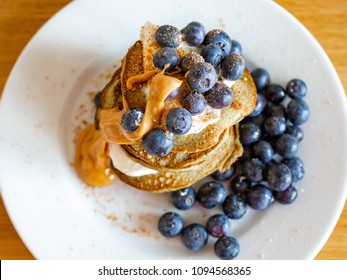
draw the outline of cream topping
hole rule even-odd
[[[209,125],[210,125],[217,122],[220,118],[221,112],[221,110],[212,108],[213,107],[207,106],[206,107],[204,111],[204,112],[198,115],[192,116],[192,126],[188,132],[188,133],[185,134],[193,134],[201,132],[204,129]]]
[[[222,78],[222,83],[229,87],[230,89],[232,86],[236,81],[229,80],[224,78]]]
[[[157,173],[157,171],[153,169],[148,168],[136,162],[130,158],[120,145],[111,143],[109,143],[109,155],[112,160],[113,166],[120,171],[126,175],[134,177],[148,175]]]

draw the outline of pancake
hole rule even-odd
[[[246,69],[241,77],[231,86],[235,98],[229,107],[219,110],[210,108],[198,117],[204,125],[202,129],[194,133],[182,135],[174,135],[174,146],[168,155],[161,157],[156,157],[148,154],[141,143],[141,139],[130,144],[121,144],[127,158],[143,167],[157,171],[157,173],[141,176],[128,176],[115,168],[115,172],[120,179],[131,186],[143,190],[155,192],[171,191],[186,187],[201,179],[217,170],[224,171],[241,155],[243,150],[239,138],[237,123],[253,111],[256,101],[256,89],[250,74]],[[134,83],[130,88],[127,84],[129,79],[153,71],[153,55],[160,47],[151,36],[154,30],[150,30],[145,39],[141,36],[142,41],[138,41],[130,47],[122,62],[121,66],[114,74],[111,80],[103,89],[99,105],[95,117],[95,125],[97,129],[101,120],[101,112],[111,110],[121,113],[126,103],[126,108],[136,108],[145,111],[147,104],[147,99],[151,78],[147,81],[141,81]],[[182,81],[178,94],[173,100],[165,100],[162,112],[154,126],[166,130],[165,122],[166,115],[172,108],[183,107],[181,100],[191,90],[186,81],[184,74],[177,67],[169,73],[165,73],[165,76],[171,76]],[[181,59],[185,54],[184,50],[176,49]],[[148,25],[153,29],[154,25]]]
[[[133,157],[133,160],[149,168],[157,170],[172,169],[182,169],[194,166],[200,163],[205,160],[206,156],[215,149],[218,148],[218,144],[226,138],[229,138],[229,141],[233,141],[235,137],[234,131],[230,131],[227,128],[220,136],[219,140],[217,144],[205,150],[191,153],[185,152],[171,152],[166,156],[158,158],[154,157],[140,157],[142,151],[143,151],[140,145],[136,146],[135,148],[132,146],[133,149],[129,149],[128,145],[123,146],[126,151]],[[135,149],[136,153],[132,153]],[[136,150],[137,147],[140,150]]]
[[[217,170],[224,171],[240,156],[242,155],[243,149],[241,144],[239,141],[237,126],[234,126],[229,129],[231,133],[235,133],[236,138],[230,137],[226,137],[218,144],[218,148],[207,154],[202,163],[191,167],[179,170],[171,170],[167,169],[158,171],[157,173],[143,176],[135,177],[128,176],[116,169],[115,171],[118,177],[124,182],[131,186],[145,191],[156,192],[161,192],[172,191],[187,187],[202,179]]]

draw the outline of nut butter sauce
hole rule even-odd
[[[121,121],[124,113],[129,107],[124,96],[123,97],[123,110],[120,111],[115,108],[101,111],[100,129],[103,137],[108,142],[119,144],[133,144],[138,143],[141,138],[154,127],[156,123],[159,123],[163,108],[164,108],[164,101],[171,92],[180,87],[182,81],[174,77],[164,75],[162,72],[158,72],[153,78],[150,84],[150,89],[144,114],[142,120],[137,129],[133,132],[128,132],[122,128]],[[130,78],[127,82],[127,86],[131,88],[134,83],[145,81],[146,76],[142,74]]]
[[[134,84],[152,79],[150,83],[150,89],[144,114],[142,120],[137,129],[133,132],[129,132],[123,129],[121,123],[124,112],[129,108],[129,106],[123,94],[123,109],[120,111],[115,108],[101,111],[101,119],[99,124],[100,130],[96,130],[94,125],[87,126],[82,132],[77,141],[74,165],[80,178],[89,186],[104,186],[112,183],[116,177],[109,154],[108,147],[108,142],[119,144],[130,144],[139,143],[140,139],[158,123],[159,123],[165,100],[170,93],[181,86],[182,81],[173,77],[162,74],[164,73],[153,70],[129,78],[127,82],[127,88],[132,89]]]
[[[92,186],[103,186],[111,184],[115,180],[116,176],[112,166],[111,160],[109,154],[107,143],[102,137],[100,131],[95,129],[94,125],[88,125],[82,132],[79,137],[77,141],[76,147],[76,151],[74,163],[76,169],[79,176],[87,185]]]

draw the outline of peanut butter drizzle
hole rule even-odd
[[[159,123],[165,100],[170,93],[182,85],[182,81],[173,77],[164,75],[162,72],[156,73],[158,74],[152,73],[157,70],[153,70],[140,75],[137,75],[127,80],[127,87],[131,89],[134,83],[146,81],[146,79],[149,79],[155,74],[152,80],[150,84],[150,90],[147,101],[145,112],[138,128],[133,132],[129,132],[123,129],[121,123],[124,112],[129,108],[129,106],[123,94],[123,109],[120,111],[115,108],[101,111],[101,118],[99,126],[103,137],[104,137],[105,141],[118,144],[133,144],[138,143],[140,139],[158,123]]]
[[[78,139],[76,147],[75,159],[74,160],[74,165],[80,178],[89,186],[103,186],[111,184],[115,180],[116,176],[112,166],[111,159],[109,156],[109,150],[108,152],[107,142],[103,138],[99,130],[95,129],[94,125],[89,125],[83,130]]]
[[[158,70],[150,70],[152,71],[148,71],[142,74],[136,75],[132,77],[131,77],[126,81],[126,85],[128,89],[133,90],[133,86],[136,82],[137,83],[143,82],[148,80],[158,73]]]

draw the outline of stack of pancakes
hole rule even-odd
[[[217,170],[224,171],[230,167],[243,152],[239,137],[237,123],[252,112],[256,102],[256,89],[250,74],[246,69],[242,77],[233,84],[234,99],[230,106],[221,110],[217,119],[212,111],[201,116],[193,117],[193,121],[205,122],[209,123],[200,132],[181,135],[174,135],[174,146],[170,153],[162,157],[151,156],[145,150],[140,141],[132,144],[124,144],[120,145],[129,159],[153,171],[152,174],[137,177],[127,175],[115,168],[116,173],[121,180],[130,185],[139,189],[154,192],[171,191],[187,187]],[[160,47],[155,41],[153,32],[146,31],[142,33],[141,40],[131,46],[122,61],[121,67],[115,72],[111,80],[103,90],[96,114],[95,121],[97,129],[102,118],[102,110],[114,109],[120,112],[123,108],[123,99],[130,108],[137,108],[145,111],[147,100],[146,88],[148,88],[149,81],[137,83],[130,90],[127,86],[127,80],[131,77],[153,70],[153,55]],[[182,107],[181,100],[184,95],[191,91],[182,72],[175,70],[168,74],[181,80],[182,84],[179,89],[179,95],[172,100],[166,100],[160,121],[155,126],[165,129],[165,121],[168,111],[176,107]],[[181,59],[188,52],[181,48],[176,48]],[[156,25],[149,25],[151,29],[156,30]],[[116,142],[109,145],[118,145]],[[213,119],[212,123],[209,118]]]

